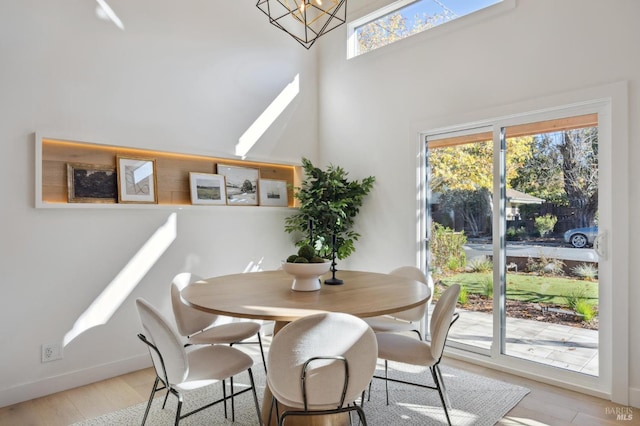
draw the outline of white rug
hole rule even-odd
[[[449,412],[453,425],[494,425],[530,391],[526,388],[491,379],[448,367],[442,367],[443,378],[453,407]],[[421,425],[446,425],[446,420],[437,391],[389,382],[390,394],[390,406],[385,403],[384,381],[373,379],[371,401],[365,401],[364,408],[368,424],[372,426]],[[182,420],[180,425],[234,425],[239,426],[258,425],[252,394],[248,392],[236,398],[236,422],[232,423],[229,409],[229,420],[224,419],[223,404],[218,404]],[[115,425],[140,425],[147,402],[76,424],[74,426]],[[176,398],[170,394],[166,409],[162,410],[161,406],[164,395],[164,391],[154,400],[146,424],[151,426],[172,425],[175,417]],[[183,413],[221,396],[220,384],[184,395]],[[430,372],[413,368],[401,371],[402,365],[390,363],[390,377],[432,384]],[[258,391],[258,401],[262,403],[265,378],[261,362],[256,362],[253,369]],[[244,373],[235,378],[235,387],[249,382],[248,375]],[[384,375],[383,370],[379,370],[375,374]],[[148,383],[151,390],[152,383]]]

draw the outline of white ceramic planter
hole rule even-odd
[[[331,262],[325,260],[323,263],[290,263],[282,262],[282,268],[283,270],[294,277],[291,289],[297,291],[315,291],[320,290],[321,287],[319,277],[329,271]]]

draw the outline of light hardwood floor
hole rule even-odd
[[[153,370],[149,368],[73,389],[0,409],[0,425],[22,426],[33,425],[61,426],[88,419],[146,401],[155,377]],[[575,392],[464,362],[446,358],[442,363],[478,374],[527,387],[532,391],[497,424],[501,426],[533,426],[548,425],[552,426],[573,425],[589,426],[596,425],[640,425],[640,410],[636,410],[633,421],[617,421],[610,411],[620,406],[605,400]]]

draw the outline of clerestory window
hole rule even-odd
[[[399,0],[351,23],[349,27],[349,57],[354,57],[371,51],[462,17],[502,2],[502,0]]]

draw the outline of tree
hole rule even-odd
[[[591,226],[595,221],[598,209],[598,139],[597,128],[593,127],[572,130],[563,132],[561,144],[559,148],[562,158],[562,163],[564,187],[570,206],[575,209],[576,227],[582,227]]]
[[[534,139],[530,157],[526,159],[516,178],[512,180],[513,187],[519,190],[544,199],[548,202],[572,207],[575,212],[575,227],[583,227],[590,226],[595,223],[598,206],[598,138],[596,127],[590,127],[536,135]]]
[[[389,44],[412,35],[426,30],[453,18],[449,10],[445,9],[443,13],[431,15],[426,14],[416,15],[410,21],[399,11],[393,12],[365,25],[356,32],[360,53],[364,53]]]
[[[469,227],[472,235],[476,236],[492,224],[487,219],[492,212],[491,194],[493,190],[493,141],[484,141],[452,146],[448,146],[430,149],[428,161],[431,169],[431,191],[442,195],[440,206],[443,211],[454,211],[463,215],[465,227]],[[508,182],[516,178],[520,169],[531,154],[532,137],[508,138],[507,143],[506,173]]]
[[[254,188],[253,185],[249,179],[245,179],[240,189],[241,192],[244,193],[249,193],[254,192]]]
[[[455,211],[463,215],[465,223],[470,229],[472,237],[478,236],[486,227],[488,218],[491,211],[491,195],[487,188],[481,188],[477,190],[472,190],[456,189],[447,191],[443,193],[440,201],[441,209],[446,210]]]
[[[531,148],[531,155],[526,158],[516,177],[511,182],[512,187],[523,192],[543,199],[547,202],[559,205],[568,205],[568,200],[564,188],[561,156],[553,137],[552,134],[541,134],[533,137],[533,142]]]
[[[493,183],[493,141],[485,141],[459,145],[442,147],[429,150],[429,162],[431,169],[431,189],[435,192],[457,189],[466,190],[473,190],[484,188],[492,191]],[[533,136],[511,138],[507,139],[506,178],[508,183],[517,178],[520,171],[527,160],[531,155],[531,149],[533,142]]]

